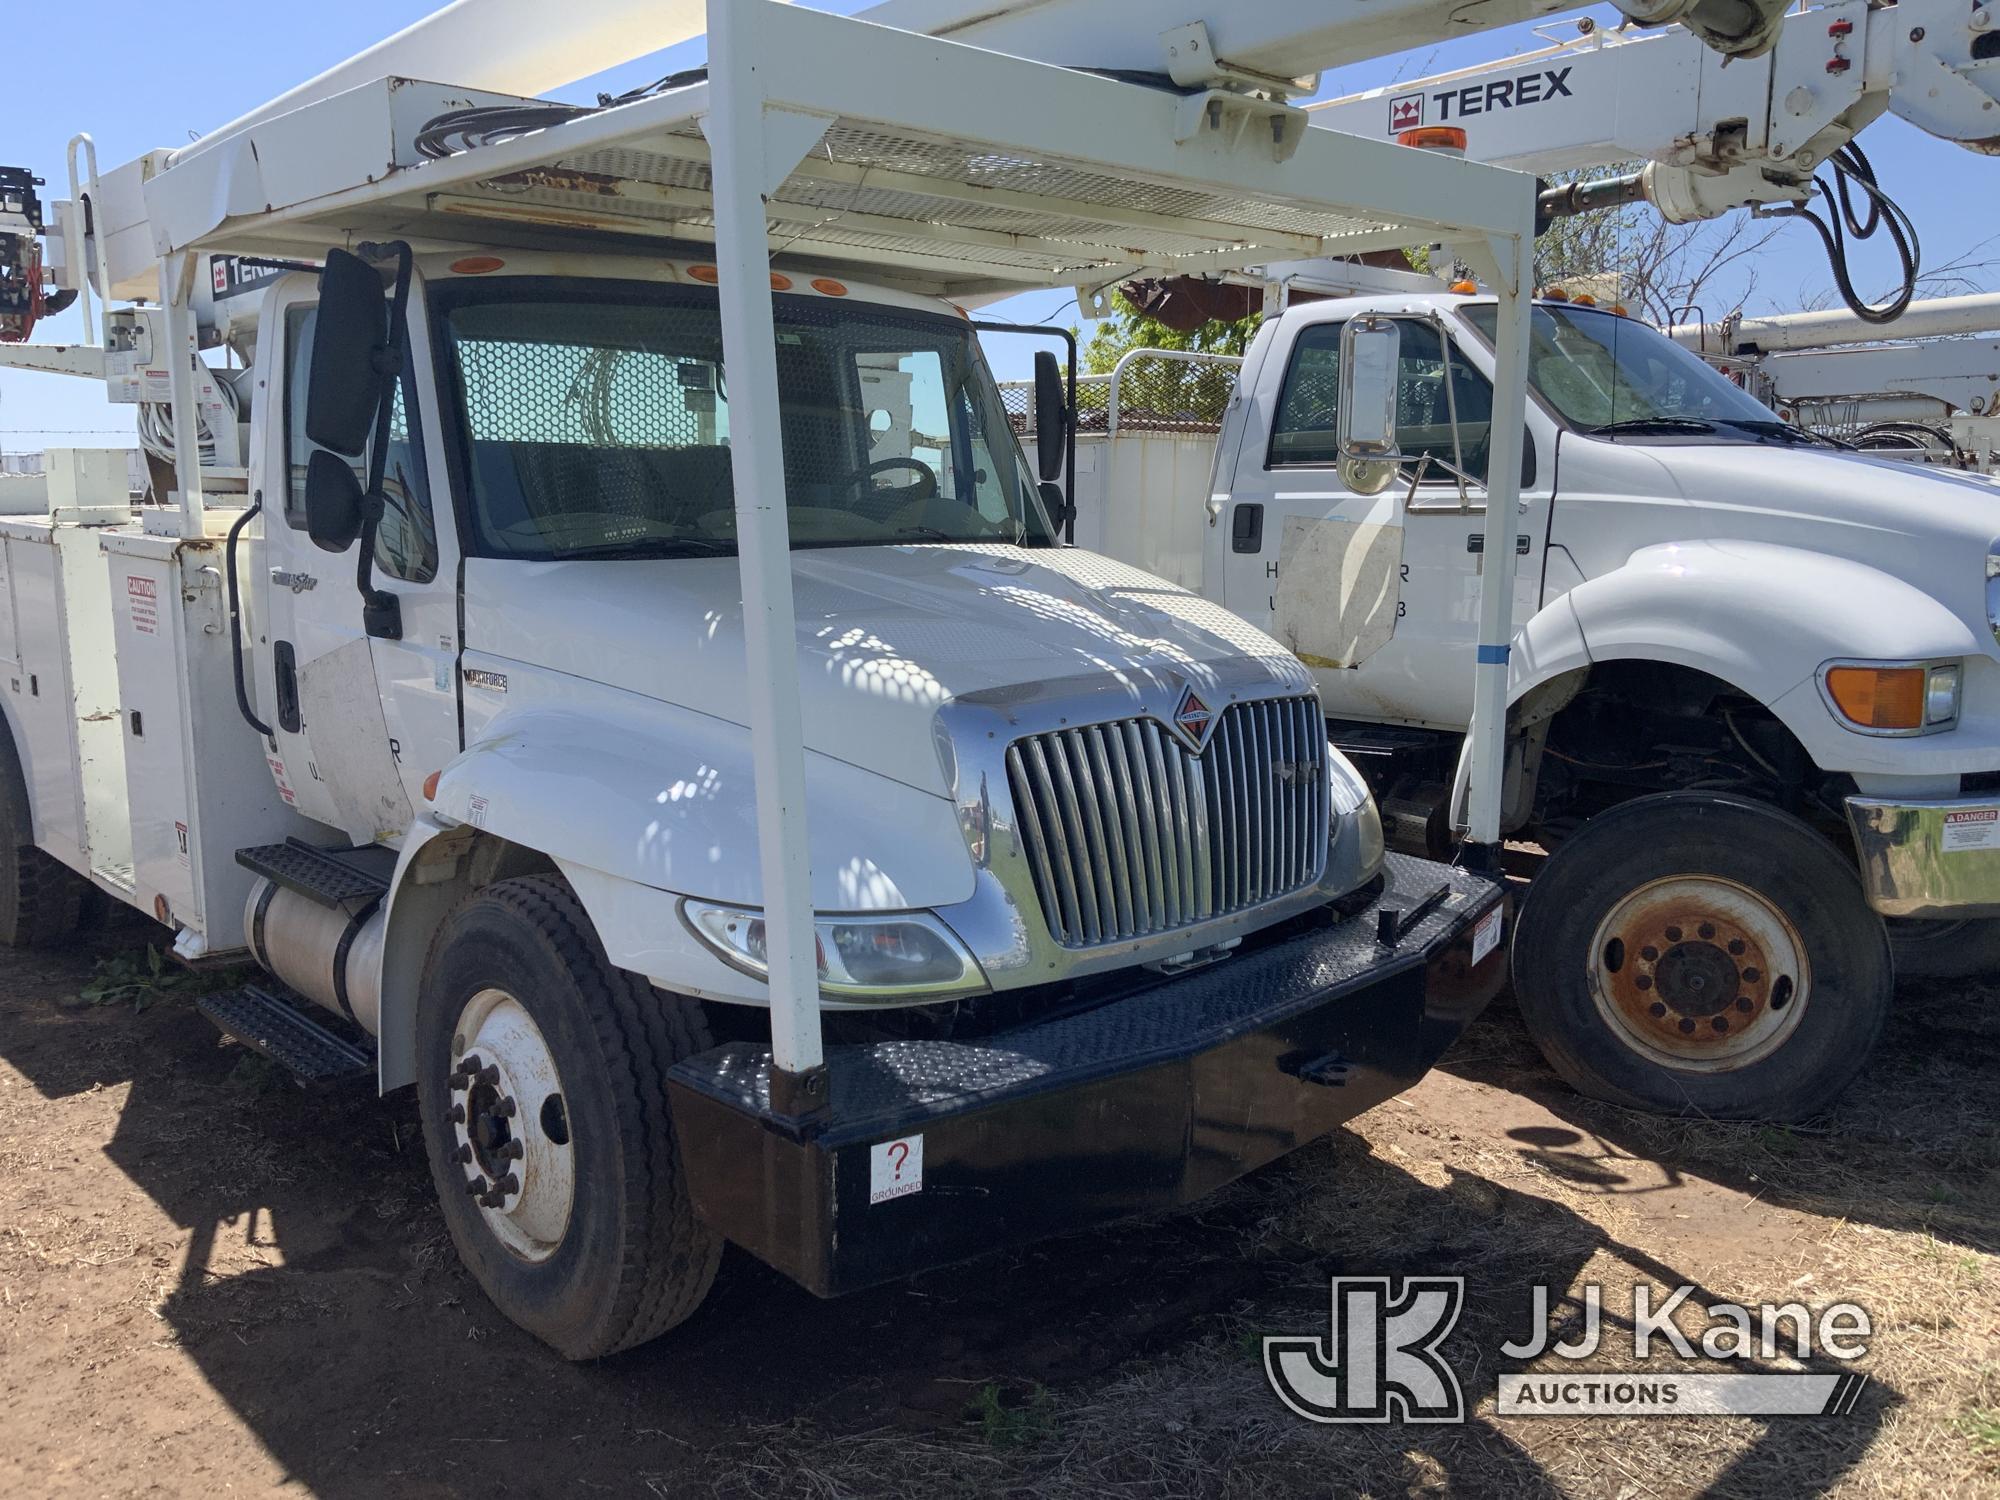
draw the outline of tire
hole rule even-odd
[[[1516,933],[1511,966],[1519,1005],[1528,1029],[1557,1073],[1584,1094],[1635,1108],[1729,1119],[1794,1119],[1823,1109],[1862,1067],[1883,1025],[1894,979],[1884,925],[1868,906],[1857,874],[1843,853],[1797,819],[1765,804],[1716,794],[1668,793],[1633,800],[1592,819],[1554,853],[1528,890]]]
[[[663,1075],[672,1062],[713,1045],[698,1004],[654,991],[642,978],[610,965],[574,894],[558,876],[532,876],[498,882],[469,897],[440,927],[427,960],[417,1008],[418,1091],[428,1158],[452,1238],[467,1269],[503,1315],[572,1360],[596,1358],[651,1340],[694,1312],[714,1279],[722,1241],[695,1219],[682,1174]],[[468,1185],[476,1177],[485,1190],[477,1200]]]
[[[52,947],[73,934],[81,923],[85,898],[94,888],[73,871],[34,845],[30,807],[24,776],[10,745],[0,745],[0,945],[17,948]]]
[[[1899,980],[2000,977],[2000,918],[1956,921],[1894,920],[1887,924],[1895,971]]]

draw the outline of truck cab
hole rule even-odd
[[[1689,351],[1615,310],[1549,300],[1534,308],[1518,528],[1506,829],[1552,853],[1517,931],[1515,981],[1538,1039],[1572,1082],[1623,1102],[1754,1114],[1813,1108],[1860,1066],[1892,981],[1888,941],[1904,974],[1978,971],[2000,963],[2000,516],[1991,485],[1849,450],[1796,429]],[[1404,837],[1446,847],[1461,740],[1469,721],[1493,380],[1494,304],[1480,296],[1437,293],[1302,302],[1266,322],[1248,353],[1219,434],[1202,588],[1298,652],[1314,673],[1337,740],[1361,764]],[[1343,328],[1360,318],[1389,318],[1401,329],[1396,421],[1403,473],[1389,489],[1359,494],[1345,476],[1336,432]],[[1769,869],[1745,867],[1739,851],[1778,839],[1787,855]]]

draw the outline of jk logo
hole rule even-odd
[[[1267,1337],[1263,1343],[1266,1375],[1280,1400],[1297,1415],[1319,1423],[1450,1423],[1464,1420],[1463,1396],[1455,1373],[1436,1352],[1460,1316],[1464,1295],[1463,1277],[1408,1277],[1394,1296],[1387,1277],[1334,1277],[1331,1282],[1331,1323],[1328,1337]]]

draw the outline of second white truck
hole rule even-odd
[[[1864,1066],[1898,976],[1969,974],[2000,967],[2000,501],[1986,481],[1863,455],[1805,434],[1656,330],[1605,309],[1547,301],[1535,310],[1518,529],[1505,830],[1550,852],[1526,900],[1514,944],[1514,982],[1527,1022],[1555,1067],[1581,1090],[1632,1105],[1721,1116],[1789,1117],[1817,1110]],[[1369,775],[1393,832],[1442,854],[1450,845],[1471,687],[1492,397],[1492,300],[1440,291],[1300,302],[1262,326],[1221,414],[1207,501],[1130,484],[1139,448],[1189,464],[1190,424],[1125,419],[1113,437],[1083,440],[1080,536],[1178,577],[1285,642],[1312,666],[1336,741]],[[1401,331],[1395,423],[1401,478],[1371,494],[1350,485],[1338,445],[1341,330],[1356,319],[1387,319]],[[1088,518],[1098,503],[1123,505],[1115,525]]]

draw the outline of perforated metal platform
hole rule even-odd
[[[1115,80],[791,6],[741,2],[732,7],[741,55],[757,62],[728,84],[768,113],[767,149],[779,166],[761,192],[777,266],[851,263],[860,275],[953,298],[1036,285],[1106,286],[1142,271],[1199,275],[1270,263],[1525,232],[1532,218],[1532,182],[1521,175],[1304,125],[1304,116],[1242,97]],[[244,252],[318,255],[329,242],[400,237],[436,248],[457,244],[554,248],[606,234],[699,247],[716,237],[709,132],[727,111],[712,77],[604,107],[548,103],[409,78],[385,78],[189,149],[148,186],[159,249],[227,244]],[[487,129],[470,103],[525,123]],[[309,140],[312,171],[281,173],[273,163],[296,167]]]
[[[288,1069],[305,1084],[321,1085],[375,1076],[373,1048],[342,1036],[278,995],[253,985],[239,990],[203,997],[196,1008],[224,1033]]]
[[[295,838],[280,844],[239,849],[235,855],[239,864],[321,904],[356,911],[371,906],[387,893],[396,862],[395,851],[379,846],[333,849],[311,845]]]

